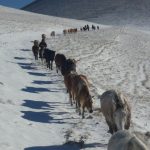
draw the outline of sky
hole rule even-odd
[[[26,5],[32,2],[33,1],[35,0],[0,0],[0,5],[6,6],[9,7],[17,8],[21,8]]]

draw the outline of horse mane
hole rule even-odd
[[[119,109],[120,108],[125,110],[127,117],[126,118],[125,129],[129,129],[130,125],[131,117],[131,108],[129,102],[128,104],[128,100],[127,97],[120,92],[121,91],[116,91],[116,97],[117,95],[116,99],[117,97],[116,101],[117,99],[116,104],[116,109]]]
[[[124,108],[127,103],[127,99],[120,91],[116,90],[115,93],[116,93],[115,96],[117,109],[120,108]]]

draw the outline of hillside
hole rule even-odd
[[[0,126],[0,137],[1,149],[8,150],[81,150],[80,142],[84,140],[83,148],[86,150],[106,150],[108,141],[111,136],[108,132],[108,127],[102,114],[98,111],[100,107],[100,101],[98,98],[106,89],[119,89],[127,95],[132,108],[132,121],[130,131],[144,133],[150,130],[150,100],[150,53],[149,49],[150,45],[150,32],[146,30],[137,28],[136,26],[103,26],[100,24],[100,30],[85,32],[79,32],[76,34],[68,34],[64,36],[61,30],[72,27],[79,27],[88,24],[94,24],[90,22],[47,16],[8,8],[0,6],[0,48],[1,52],[0,59],[0,116],[1,123]],[[77,64],[77,71],[87,76],[91,84],[90,90],[94,99],[93,104],[94,110],[93,114],[85,113],[85,119],[82,119],[75,110],[75,106],[70,107],[68,95],[61,75],[56,73],[56,69],[54,64],[54,70],[50,71],[43,65],[40,60],[35,62],[31,49],[33,39],[41,40],[41,33],[47,34],[47,40],[48,48],[55,50],[57,53],[64,53],[67,57],[79,60]],[[56,30],[56,37],[50,37],[50,31]],[[150,142],[148,147],[150,147]]]
[[[38,0],[23,8],[23,10],[29,11],[52,16],[56,16],[60,17],[69,18],[75,19],[86,20],[106,25],[132,25],[145,26],[150,25],[150,20],[148,19],[150,16],[150,1],[148,0],[96,0]]]

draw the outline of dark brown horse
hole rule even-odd
[[[56,70],[57,74],[59,69],[60,71],[62,66],[64,63],[65,63],[66,59],[65,55],[59,53],[57,54],[56,54],[55,58]]]
[[[43,62],[44,56],[43,56],[45,48],[47,47],[47,45],[44,38],[43,40],[42,38],[42,40],[39,45],[40,48],[39,53],[39,59],[40,57],[43,64]]]
[[[35,39],[34,44],[32,48],[32,51],[36,61],[37,59],[38,61],[39,48],[39,44],[37,40],[36,41]]]

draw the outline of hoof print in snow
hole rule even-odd
[[[72,136],[73,132],[71,128],[70,130],[68,130],[66,131],[64,136],[66,140],[66,144]]]

